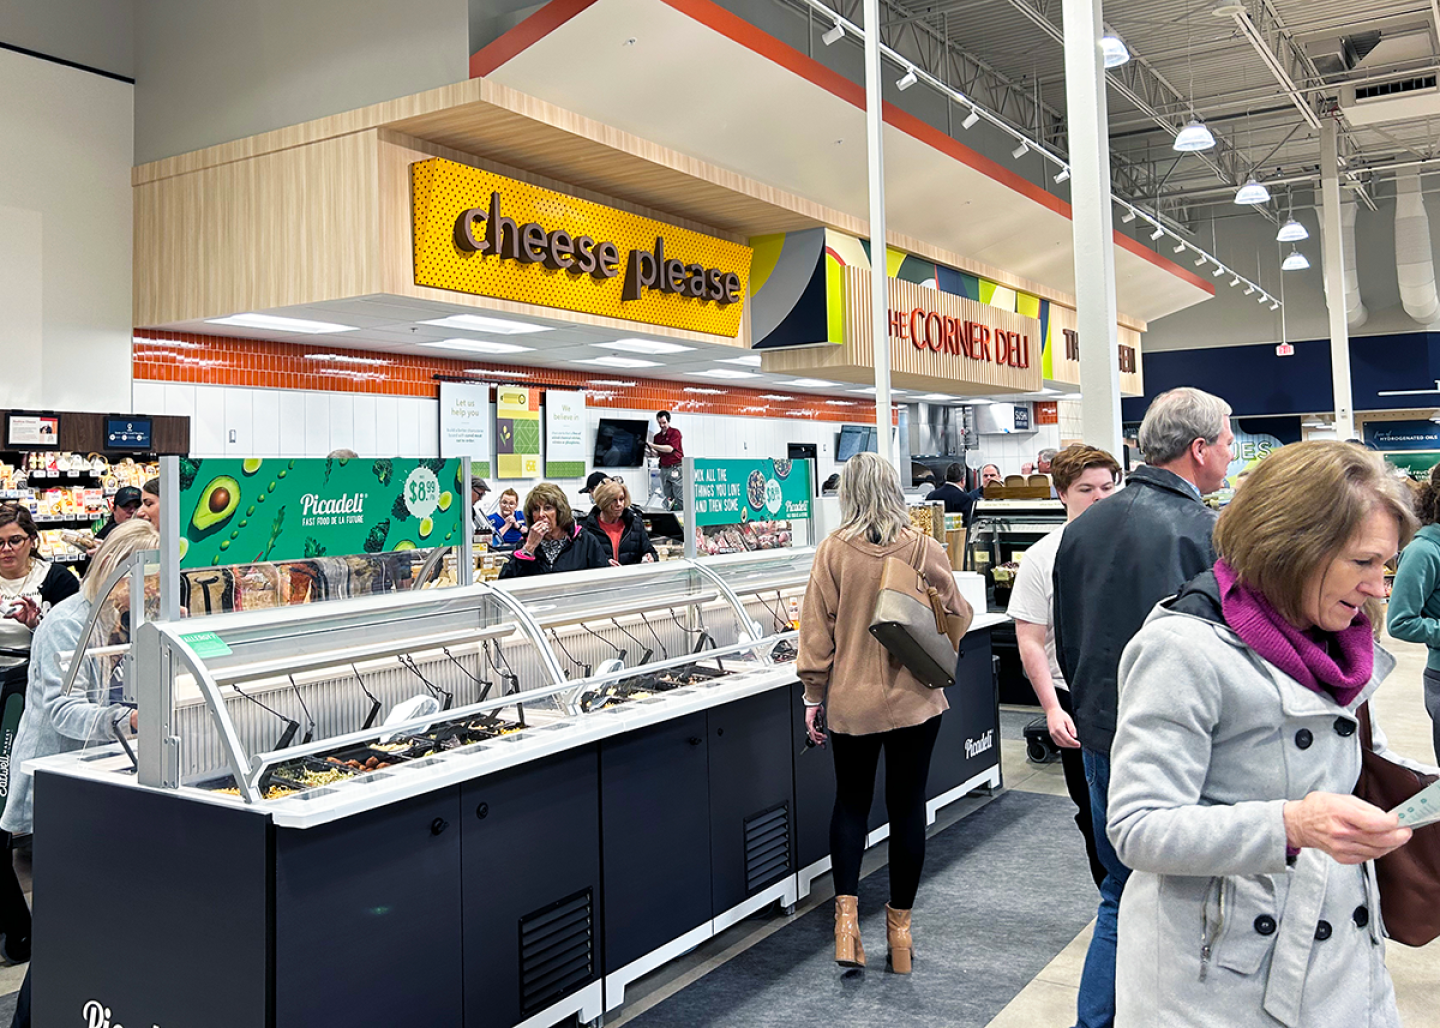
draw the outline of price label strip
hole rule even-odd
[[[1440,822],[1440,780],[1424,789],[1391,811],[1398,815],[1402,826],[1417,828]]]

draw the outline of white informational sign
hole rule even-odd
[[[564,392],[547,388],[545,395],[545,447],[544,462],[546,479],[581,478],[586,474],[587,453],[584,444],[586,416],[586,400],[584,391]]]
[[[440,455],[445,458],[458,457],[471,457],[473,475],[487,479],[491,474],[493,446],[492,427],[494,412],[489,398],[490,386],[484,383],[452,382],[441,381],[440,386]]]

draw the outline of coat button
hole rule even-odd
[[[1356,724],[1348,719],[1343,717],[1336,719],[1333,726],[1336,733],[1342,737],[1348,737],[1354,734],[1356,730]]]
[[[1255,932],[1263,936],[1268,936],[1272,934],[1276,931],[1277,925],[1275,919],[1269,915],[1262,914],[1256,917],[1253,924]]]
[[[1365,928],[1368,924],[1370,919],[1370,915],[1367,907],[1362,905],[1357,907],[1353,913],[1352,918],[1356,926],[1360,928]]]
[[[1295,742],[1298,748],[1303,750],[1309,748],[1313,742],[1313,734],[1307,729],[1302,728],[1295,734]]]
[[[1331,924],[1326,921],[1322,920],[1317,923],[1314,937],[1318,941],[1324,941],[1330,938],[1333,930]]]

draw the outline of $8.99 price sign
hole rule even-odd
[[[411,471],[405,483],[405,501],[410,514],[417,518],[429,518],[438,506],[440,489],[437,477],[430,469],[422,466]]]

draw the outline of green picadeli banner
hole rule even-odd
[[[461,459],[180,459],[179,542],[182,569],[382,552],[460,544],[469,488],[461,479]]]
[[[755,460],[695,459],[694,464],[694,523],[699,526],[735,525],[749,521],[806,520],[811,518],[812,495],[809,460]]]

